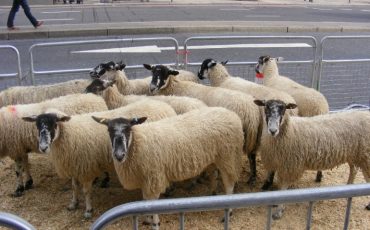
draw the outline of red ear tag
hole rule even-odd
[[[263,78],[264,77],[263,73],[256,73],[256,78]]]

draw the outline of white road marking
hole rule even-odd
[[[351,11],[353,9],[341,9],[339,10],[347,11]]]
[[[360,10],[366,12],[370,12],[370,10]]]
[[[329,9],[317,8],[312,8],[312,9],[324,11],[331,11],[333,9]]]
[[[273,18],[282,17],[280,15],[246,15],[243,17],[258,17],[269,18]]]
[[[306,43],[277,43],[273,44],[241,44],[219,45],[213,45],[191,46],[187,46],[188,50],[216,49],[235,48],[307,48],[312,46]],[[159,47],[155,45],[149,46],[125,47],[120,48],[100,49],[90,50],[74,51],[70,52],[76,54],[81,53],[161,53],[162,51],[166,51],[175,50],[175,47]],[[184,47],[181,46],[178,48],[183,51]]]
[[[231,9],[223,8],[225,9],[218,9],[221,11],[249,11],[253,9],[254,8],[248,8],[250,9],[246,8],[240,9],[235,8]]]
[[[45,12],[41,12],[41,13],[46,14],[53,14],[68,13],[81,13],[81,11],[49,11]]]
[[[42,21],[71,21],[76,19],[73,18],[64,18],[60,19],[39,19]]]

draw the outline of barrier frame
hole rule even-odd
[[[17,63],[18,73],[0,74],[0,78],[5,78],[18,77],[17,82],[18,80],[18,85],[22,85],[22,75],[21,66],[20,55],[18,49],[16,47],[9,45],[0,45],[0,49],[11,49],[16,55],[17,59]]]
[[[1,212],[0,213],[0,226],[3,226],[9,228],[20,230],[36,230],[32,225],[25,220],[15,215],[9,213]]]
[[[176,60],[175,63],[169,63],[165,65],[175,65],[177,68],[179,65],[179,46],[178,42],[175,38],[171,37],[151,37],[149,38],[131,38],[111,39],[89,40],[68,41],[66,42],[58,42],[40,43],[32,45],[29,49],[30,59],[30,72],[32,85],[35,85],[35,74],[44,75],[51,74],[76,73],[87,72],[91,70],[91,68],[79,69],[59,70],[43,71],[39,71],[35,70],[34,63],[33,51],[38,47],[50,47],[59,46],[74,45],[97,44],[105,43],[124,42],[133,42],[156,41],[172,41],[174,44],[176,56]],[[133,66],[126,66],[126,69],[130,69],[142,67],[141,65],[137,65]]]

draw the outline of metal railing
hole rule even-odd
[[[312,208],[315,201],[334,199],[347,198],[347,207],[345,212],[344,229],[348,229],[352,201],[352,197],[365,196],[370,195],[370,183],[366,184],[346,185],[331,187],[310,188],[279,191],[225,195],[212,196],[208,197],[199,197],[172,199],[149,201],[144,201],[134,202],[118,206],[107,211],[94,222],[90,229],[97,230],[101,229],[118,219],[125,217],[133,217],[133,229],[138,229],[138,215],[179,213],[180,229],[184,229],[184,225],[185,213],[190,212],[194,212],[207,210],[225,210],[225,216],[224,229],[229,229],[228,210],[232,208],[243,208],[253,206],[268,206],[267,214],[266,229],[271,229],[272,217],[272,206],[285,203],[296,203],[309,202],[307,217],[306,229],[311,229]]]
[[[179,47],[178,43],[176,39],[171,37],[151,37],[149,38],[134,38],[112,39],[96,40],[74,41],[61,42],[41,43],[32,45],[29,50],[30,58],[30,71],[31,79],[33,86],[35,83],[35,74],[43,75],[52,74],[74,73],[78,73],[89,72],[92,68],[71,69],[63,70],[51,70],[45,71],[35,70],[34,61],[34,50],[40,47],[49,47],[60,46],[75,45],[98,44],[103,44],[121,42],[134,42],[157,41],[169,41],[174,44],[174,48],[176,59],[174,63],[169,63],[166,65],[172,65],[179,66],[179,60],[178,53]],[[139,68],[143,65],[133,65],[131,66],[126,66],[126,69]]]
[[[18,49],[16,47],[9,45],[0,45],[0,49],[9,49],[13,51],[16,55],[17,61],[17,73],[14,73],[0,74],[0,78],[10,78],[17,77],[18,85],[22,85],[22,73],[21,68],[20,55]]]
[[[0,213],[0,226],[1,226],[13,229],[22,230],[35,230],[35,228],[33,226],[23,219],[15,215],[9,213],[1,212]]]
[[[313,86],[316,84],[315,79],[315,71],[317,51],[318,47],[316,38],[312,36],[197,36],[187,38],[184,43],[184,48],[183,55],[185,56],[183,57],[185,70],[189,66],[198,66],[202,63],[198,62],[189,62],[189,54],[191,49],[197,49],[189,45],[192,41],[220,41],[247,40],[251,40],[255,39],[262,40],[260,39],[271,41],[284,39],[285,40],[299,40],[310,41],[310,45],[306,43],[286,43],[284,40],[284,43],[276,43],[274,47],[268,46],[265,44],[256,44],[249,46],[239,47],[242,48],[282,48],[286,47],[293,48],[313,48],[312,59],[299,61],[284,61],[279,63],[286,64],[312,64],[311,77],[311,85]],[[234,65],[257,65],[257,56],[256,61],[250,62],[245,61],[241,62],[228,62],[227,66]],[[285,46],[290,44],[294,45],[296,46]],[[211,47],[210,46],[209,50],[216,49]]]

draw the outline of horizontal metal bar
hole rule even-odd
[[[348,63],[363,62],[370,62],[370,59],[345,59],[339,60],[341,59],[333,60],[335,59],[330,60],[328,59],[326,60],[322,60],[322,63]]]
[[[218,210],[228,208],[239,208],[253,206],[266,206],[275,204],[292,203],[344,198],[370,195],[370,183],[365,184],[345,185],[332,187],[310,188],[279,191],[265,192],[213,196],[170,199],[163,200],[141,201],[124,204],[111,209],[106,212],[94,222],[90,229],[97,230],[102,228],[111,222],[115,220],[126,216],[167,213],[172,213],[209,210]]]
[[[0,226],[2,226],[13,229],[22,230],[35,230],[35,228],[25,220],[15,215],[9,213],[1,212],[0,213]]]
[[[14,77],[18,76],[18,73],[9,73],[7,74],[0,74],[0,78],[7,78]]]
[[[313,64],[314,62],[314,60],[308,60],[304,61],[282,61],[278,63],[281,64],[304,64],[308,63],[309,64]],[[255,65],[258,63],[255,61],[251,62],[227,62],[227,65]],[[189,61],[188,66],[199,66],[203,63],[199,62],[190,62]]]

